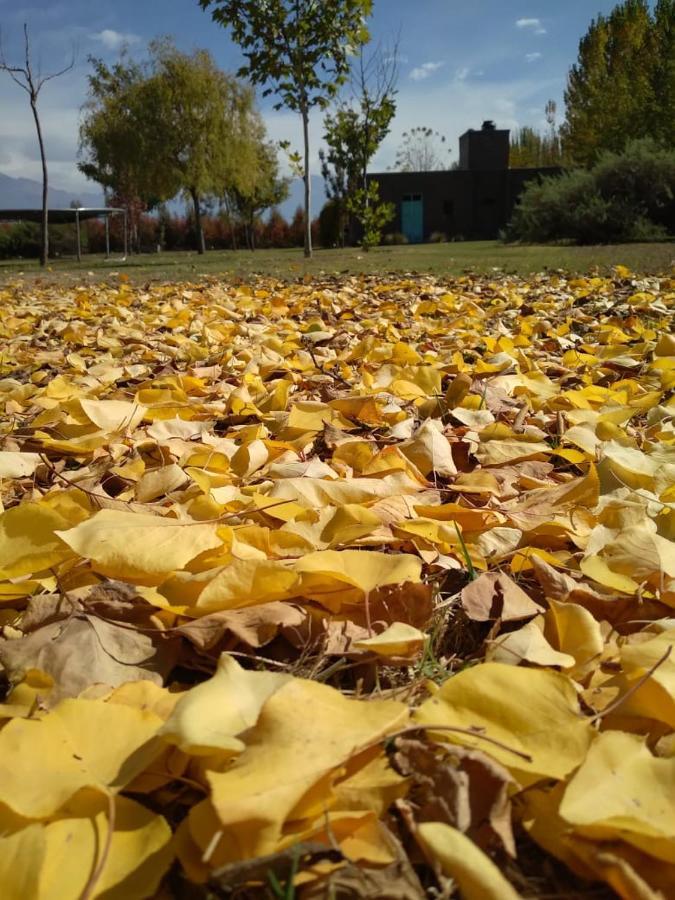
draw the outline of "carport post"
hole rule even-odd
[[[127,223],[128,215],[126,207],[124,213],[124,258],[126,259],[128,252],[128,242],[127,227]]]
[[[110,255],[110,240],[109,217],[109,213],[107,213],[105,217],[105,239],[106,255],[106,259],[109,259]]]
[[[77,261],[81,263],[81,241],[80,222],[80,218],[79,209],[76,209],[75,212],[76,219],[77,243]]]

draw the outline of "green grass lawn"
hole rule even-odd
[[[306,261],[300,249],[247,251],[211,251],[202,257],[190,252],[147,254],[107,260],[99,255],[85,256],[79,265],[74,259],[53,260],[50,264],[50,275],[106,277],[115,273],[125,273],[134,280],[195,280],[203,276],[223,276],[237,279],[255,274],[270,275],[285,279],[296,279],[305,275],[317,275],[402,272],[456,275],[469,270],[483,274],[498,269],[506,273],[528,275],[548,269],[563,269],[574,272],[586,273],[596,269],[605,271],[618,263],[644,274],[670,271],[675,265],[675,242],[582,247],[504,245],[498,242],[462,242],[392,247],[378,247],[367,253],[355,248],[315,251],[313,259]],[[0,261],[0,282],[15,279],[17,275],[43,276],[35,260]]]

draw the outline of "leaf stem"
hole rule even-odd
[[[90,900],[93,898],[97,884],[100,879],[109,857],[115,826],[116,815],[115,798],[111,792],[107,793],[108,809],[108,829],[105,842],[103,846],[100,858],[93,869],[87,882],[80,896],[80,900]],[[96,827],[94,818],[94,829]]]
[[[595,723],[613,712],[618,708],[629,698],[634,694],[651,678],[658,668],[666,662],[672,653],[673,645],[670,645],[658,661],[624,694],[611,703],[609,706],[592,717],[591,722]]]

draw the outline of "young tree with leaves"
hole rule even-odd
[[[202,9],[210,9],[215,21],[231,29],[234,39],[240,46],[247,62],[238,74],[249,77],[256,84],[269,85],[262,94],[276,93],[280,100],[277,109],[284,105],[300,114],[303,128],[305,201],[305,256],[312,256],[309,118],[311,109],[316,106],[324,108],[346,80],[351,54],[369,38],[365,19],[372,11],[372,0],[199,0]]]
[[[393,203],[380,202],[379,185],[377,181],[373,180],[368,182],[366,188],[359,188],[347,199],[347,209],[359,223],[362,231],[360,244],[363,250],[367,252],[380,241],[382,230],[395,216],[395,207]]]
[[[344,246],[344,241],[348,220],[347,202],[351,192],[355,190],[359,183],[356,154],[352,152],[353,146],[359,141],[358,133],[359,115],[354,109],[340,108],[332,115],[328,115],[324,120],[324,140],[328,149],[320,149],[319,156],[326,194],[334,214],[334,220],[337,234],[335,236],[340,246]]]
[[[22,65],[10,65],[5,58],[1,42],[0,43],[0,71],[7,72],[15,83],[25,91],[28,96],[36,130],[41,161],[43,181],[42,186],[41,245],[40,256],[40,266],[46,267],[49,253],[48,210],[48,170],[46,152],[38,108],[38,98],[43,87],[47,82],[63,75],[74,67],[74,58],[62,69],[44,76],[34,69],[31,50],[28,25],[24,23],[23,29],[24,35],[24,61]]]
[[[367,211],[372,202],[378,203],[378,195],[368,185],[367,174],[370,163],[390,129],[396,111],[397,47],[392,51],[386,51],[379,47],[369,56],[362,49],[351,77],[351,96],[339,105],[335,112],[324,119],[324,139],[328,151],[320,150],[322,172],[329,200],[334,201],[342,245],[348,213],[352,213],[365,230],[364,219],[368,218]]]

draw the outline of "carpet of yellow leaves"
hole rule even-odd
[[[612,277],[473,278],[377,277],[134,287],[124,282],[74,287],[16,282],[0,289],[0,502],[0,668],[5,688],[0,710],[0,883],[3,900],[71,900],[228,896],[413,898],[459,894],[469,900],[502,900],[533,893],[520,869],[524,854],[546,854],[582,896],[585,882],[602,881],[619,897],[675,897],[675,334],[675,278],[641,278],[619,266]]]

